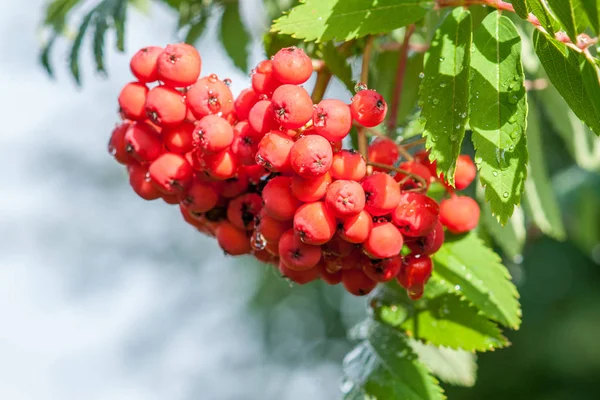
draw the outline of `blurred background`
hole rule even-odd
[[[291,286],[273,270],[248,259],[225,258],[216,245],[182,221],[178,208],[141,200],[130,189],[124,168],[111,159],[106,151],[108,136],[117,119],[117,96],[121,86],[129,80],[128,59],[141,46],[173,43],[177,15],[165,7],[155,4],[146,14],[130,11],[127,26],[126,54],[107,52],[108,77],[95,76],[88,45],[83,47],[81,61],[84,86],[79,90],[65,69],[67,43],[59,43],[53,53],[57,77],[51,81],[38,63],[40,40],[37,33],[45,1],[0,1],[0,113],[2,119],[0,159],[0,400],[144,399],[339,399],[342,360],[351,346],[345,332],[365,315],[365,300],[350,297],[340,290],[317,283],[305,287]],[[479,357],[479,375],[475,388],[455,388],[445,385],[450,399],[519,399],[538,400],[596,399],[600,371],[600,179],[597,172],[600,156],[597,150],[586,165],[565,152],[565,143],[550,120],[542,118],[543,145],[569,238],[560,243],[532,231],[523,252],[504,257],[521,292],[524,320],[520,332],[506,332],[514,346]],[[203,57],[203,71],[231,78],[236,95],[250,80],[235,68],[216,40],[216,22],[211,20],[197,45]],[[261,0],[241,1],[243,16],[254,36],[250,60],[251,66],[264,57],[259,39],[266,26]],[[347,96],[340,85],[332,86],[328,96]],[[600,145],[587,137],[589,147]]]

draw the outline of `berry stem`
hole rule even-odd
[[[403,87],[409,48],[409,41],[415,29],[415,25],[411,24],[406,29],[402,46],[400,50],[398,65],[396,72],[396,78],[392,101],[390,109],[390,115],[387,122],[387,128],[390,133],[394,132],[397,126],[398,115],[398,111],[401,105]]]
[[[401,145],[402,144],[397,144],[397,147],[399,152],[402,156],[403,157],[408,160],[411,161],[413,160],[413,156],[407,151],[406,150],[405,146]],[[375,129],[371,128],[370,129],[366,129],[366,134],[371,136],[382,137],[388,137],[385,134]]]
[[[311,95],[312,102],[315,104],[320,102],[324,96],[325,92],[332,77],[331,71],[325,66],[317,72],[317,77],[316,82]]]
[[[366,163],[371,166],[389,171],[394,171],[402,174],[408,176],[418,182],[420,187],[418,188],[407,190],[405,191],[425,192],[427,189],[427,184],[424,178],[420,176],[406,170],[389,165],[381,163],[371,161]]]
[[[367,36],[366,42],[363,54],[360,79],[360,82],[366,85],[368,84],[369,72],[369,66],[373,45],[374,40],[375,36]],[[366,127],[360,126],[358,128],[358,142],[359,152],[368,163],[367,138],[365,132]]]

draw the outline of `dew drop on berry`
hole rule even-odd
[[[117,152],[117,150],[115,146],[111,145],[108,146],[108,151],[111,156],[115,156]]]
[[[209,74],[208,80],[213,83],[218,81],[218,76],[215,74],[211,74],[210,76]]]
[[[367,90],[368,89],[367,85],[361,82],[357,82],[354,88],[355,92],[357,93],[363,90]]]
[[[255,230],[251,238],[250,242],[251,246],[254,250],[259,251],[263,250],[266,248],[267,242],[263,235],[257,230]]]
[[[151,181],[151,177],[149,172],[146,172],[144,179],[146,182],[150,182]]]
[[[229,78],[225,78],[223,81],[223,83],[227,86],[231,86],[232,82],[233,81]]]

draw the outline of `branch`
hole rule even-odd
[[[394,132],[397,126],[398,112],[401,103],[404,80],[404,78],[408,56],[409,44],[410,39],[415,29],[415,25],[411,24],[406,29],[402,47],[401,47],[396,75],[396,78],[390,112],[387,125],[388,132]]]
[[[316,82],[311,95],[312,102],[315,104],[319,103],[322,99],[324,95],[330,81],[332,77],[331,71],[325,66],[317,72]]]
[[[360,84],[368,85],[369,66],[373,45],[374,40],[375,36],[367,36],[365,48],[363,54],[360,79]],[[367,138],[365,132],[365,128],[359,125],[358,130],[358,142],[359,152],[368,163]]]
[[[376,162],[368,162],[367,165],[381,169],[389,171],[394,171],[409,177],[415,180],[419,186],[418,188],[407,190],[404,191],[408,192],[414,191],[417,192],[423,192],[427,191],[427,183],[424,178],[418,175],[406,170],[385,164]],[[404,178],[401,182],[402,183],[406,182]]]

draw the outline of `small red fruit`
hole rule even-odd
[[[352,117],[360,124],[366,127],[373,127],[379,125],[385,118],[387,111],[387,104],[380,94],[373,90],[361,90],[352,98],[351,109]]]
[[[439,207],[436,201],[424,194],[411,192],[401,193],[400,202],[392,214],[392,219],[395,224],[405,236],[417,237],[426,235],[433,230],[438,221]]]
[[[310,77],[313,71],[312,61],[303,50],[296,47],[288,47],[280,50],[272,57],[272,69],[274,77],[283,84],[287,84],[300,85],[306,82]]]
[[[196,82],[200,74],[202,64],[200,55],[194,47],[188,44],[183,43],[167,45],[163,51],[158,57],[157,62],[157,69],[158,79],[162,81],[167,85],[171,87],[186,87],[191,85]]]
[[[445,200],[440,203],[440,211],[439,218],[441,223],[451,232],[457,234],[467,232],[475,228],[478,224],[480,213],[480,208],[476,201],[469,197],[465,196],[454,196]]]
[[[369,278],[362,270],[356,269],[351,269],[349,270],[342,270],[342,282],[347,291],[352,294],[356,296],[362,296],[366,295],[372,291],[378,283]]]

